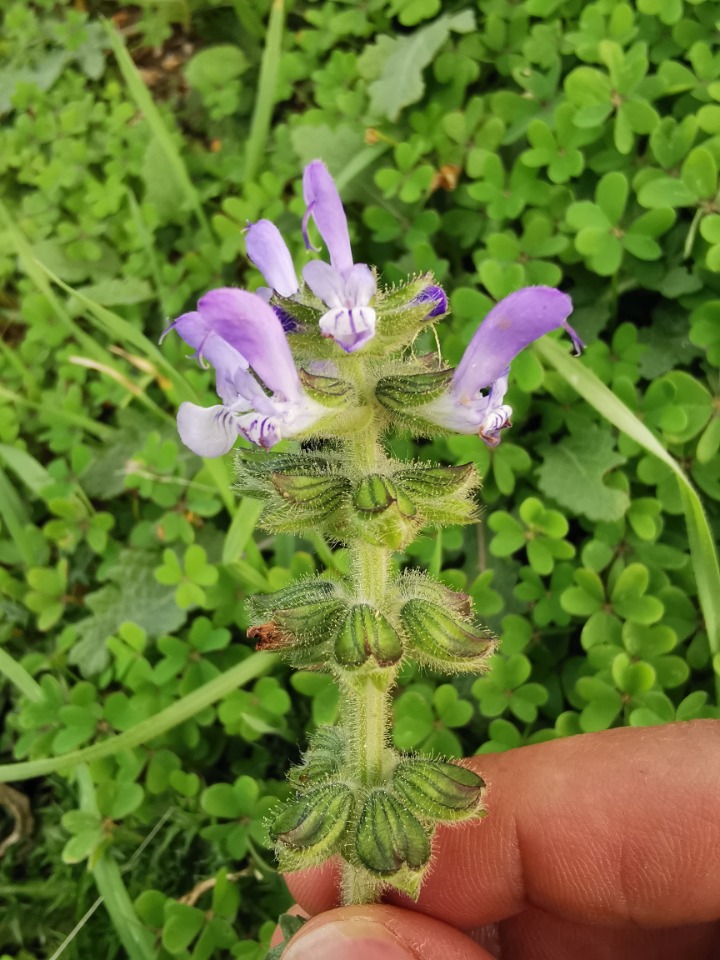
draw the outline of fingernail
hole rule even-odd
[[[382,924],[362,919],[326,923],[304,935],[300,933],[283,954],[283,960],[416,960],[416,955],[405,948]]]

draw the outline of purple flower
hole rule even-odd
[[[334,340],[348,353],[356,351],[375,335],[376,314],[370,303],[376,291],[376,278],[367,264],[354,264],[346,216],[336,187],[325,165],[319,160],[314,160],[305,168],[303,180],[304,197],[307,207],[303,225],[306,246],[310,248],[307,232],[308,219],[312,217],[329,252],[330,264],[315,259],[303,268],[303,278],[314,294],[329,308],[319,321],[323,335]]]
[[[257,293],[268,303],[274,292],[284,298],[290,298],[298,291],[299,285],[290,252],[277,227],[270,220],[262,219],[249,225],[246,234],[246,249],[248,257],[259,270],[269,286],[258,288]],[[290,332],[298,327],[295,320],[280,307],[272,305],[285,331]]]
[[[569,333],[579,354],[583,343],[566,321],[573,309],[570,297],[554,288],[537,286],[522,289],[509,295],[492,308],[474,335],[453,375],[448,393],[433,401],[424,408],[424,415],[434,422],[459,433],[477,433],[490,446],[496,446],[500,440],[500,430],[510,425],[512,409],[503,402],[508,386],[508,377],[510,361],[532,342],[550,331],[562,327]]]
[[[248,257],[259,270],[268,284],[270,291],[278,293],[281,297],[289,298],[298,291],[299,285],[290,252],[277,227],[270,220],[262,219],[249,225],[246,234],[246,248]]]
[[[222,288],[206,293],[199,301],[197,311],[186,313],[175,320],[165,333],[173,328],[195,351],[195,356],[202,365],[206,360],[216,370],[216,390],[223,403],[207,408],[185,401],[179,408],[177,419],[180,438],[195,453],[204,457],[218,457],[228,452],[239,435],[260,446],[268,448],[307,429],[326,413],[325,407],[305,395],[280,321],[271,307],[259,296],[240,289]]]
[[[448,304],[447,297],[443,288],[435,284],[429,284],[415,297],[412,303],[416,305],[427,303],[429,310],[425,318],[427,320],[440,316],[446,313]]]

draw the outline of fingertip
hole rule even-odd
[[[341,870],[338,862],[331,860],[317,867],[286,874],[284,878],[291,894],[295,900],[308,914],[312,916],[339,906],[340,900],[340,890]]]
[[[290,941],[282,960],[392,960],[493,960],[492,955],[455,929],[440,921],[394,907],[382,905],[337,908],[312,919]]]

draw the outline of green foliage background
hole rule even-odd
[[[350,210],[356,259],[379,265],[385,282],[430,269],[448,289],[453,313],[440,329],[443,355],[455,363],[491,302],[526,284],[561,285],[575,300],[574,324],[589,345],[582,360],[681,463],[702,495],[715,533],[720,499],[720,209],[717,204],[720,151],[720,54],[713,48],[718,5],[700,0],[596,0],[369,0],[365,3],[262,0],[144,0],[136,4],[1,1],[0,84],[0,636],[0,743],[6,762],[53,759],[172,713],[155,736],[74,769],[16,784],[30,799],[36,829],[0,861],[0,950],[20,958],[51,957],[102,890],[109,909],[95,912],[61,954],[261,959],[286,894],[273,868],[264,823],[308,728],[335,719],[336,695],[328,676],[250,660],[243,688],[222,687],[248,657],[245,598],[346,560],[323,543],[252,532],[258,506],[231,496],[232,462],[201,462],[180,445],[173,422],[178,401],[194,395],[213,403],[211,377],[186,362],[179,339],[155,346],[164,324],[212,286],[261,282],[244,257],[243,224],[263,216],[277,221],[301,263],[299,169],[316,155],[328,162]],[[609,425],[535,349],[516,359],[511,374],[514,428],[493,452],[470,436],[420,444],[398,437],[397,453],[452,463],[476,461],[484,477],[484,523],[417,541],[407,558],[473,596],[479,616],[503,638],[489,675],[446,683],[407,668],[398,691],[394,735],[397,747],[460,757],[609,727],[718,716],[712,652],[701,613],[678,484],[669,467]],[[131,904],[107,897],[121,876],[148,931],[118,946]],[[178,724],[171,708],[210,682],[212,695]],[[199,882],[215,879],[191,904],[178,902]],[[0,807],[0,829],[9,834],[13,818]]]

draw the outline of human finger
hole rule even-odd
[[[503,960],[632,960],[720,960],[720,924],[716,922],[686,925],[672,928],[656,929],[623,926],[615,927],[579,924],[530,908],[500,924],[500,940]]]
[[[338,908],[314,917],[292,939],[283,954],[283,960],[379,960],[494,960],[490,954],[456,929],[438,920],[397,907],[382,905],[370,905]]]
[[[437,830],[432,863],[416,905],[400,894],[390,893],[387,900],[424,912],[466,930],[510,917],[531,905],[577,923],[668,927],[720,918],[720,885],[717,881],[717,863],[720,857],[720,721],[695,721],[642,729],[625,728],[559,740],[465,761],[488,782],[487,818]],[[286,877],[293,895],[311,913],[331,907],[337,902],[338,867],[332,864]]]

